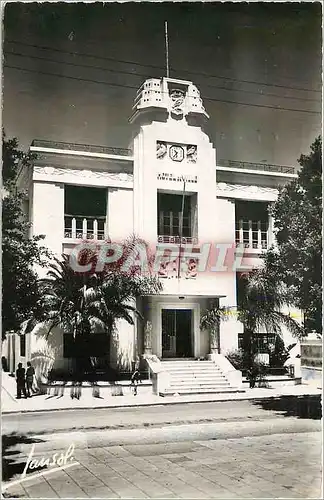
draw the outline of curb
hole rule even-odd
[[[87,406],[69,407],[41,409],[25,409],[14,411],[10,411],[2,410],[2,415],[10,415],[32,413],[41,413],[65,411],[84,410],[116,409],[123,408],[130,408],[147,407],[171,405],[188,404],[211,403],[231,402],[240,401],[257,401],[263,399],[271,399],[300,397],[311,396],[321,396],[321,393],[304,393],[302,394],[295,394],[265,395],[249,397],[218,399],[194,400],[161,401],[135,404],[130,403],[102,406]]]

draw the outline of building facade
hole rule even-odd
[[[211,351],[210,334],[200,328],[200,315],[214,300],[234,311],[228,321],[221,323],[217,351],[222,355],[238,348],[243,330],[235,315],[237,300],[237,273],[259,266],[261,253],[274,243],[273,225],[267,209],[276,199],[279,187],[297,177],[293,167],[219,160],[206,131],[209,118],[197,87],[188,81],[164,78],[147,80],[137,92],[129,125],[133,135],[129,149],[123,149],[35,140],[29,150],[37,155],[31,168],[20,173],[19,184],[29,192],[28,211],[33,234],[46,234],[44,244],[58,256],[71,253],[82,240],[93,240],[99,245],[107,239],[118,242],[132,235],[142,238],[156,252],[166,255],[156,270],[163,286],[161,294],[140,298],[138,305],[145,319],[133,326],[119,322],[117,347],[104,354],[103,347],[95,347],[104,356],[108,356],[110,365],[128,368],[138,356],[149,353],[160,359],[206,358]],[[57,368],[68,369],[71,361],[66,336],[57,330],[52,337],[50,348]],[[32,359],[48,348],[40,327],[26,341],[25,350]],[[283,333],[286,344],[292,342],[288,332]]]

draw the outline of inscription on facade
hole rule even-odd
[[[179,182],[196,183],[198,182],[197,176],[187,175],[175,175],[171,173],[158,173],[157,175],[157,179],[160,180],[165,180],[170,181]]]

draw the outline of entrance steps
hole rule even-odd
[[[219,366],[212,361],[201,361],[185,359],[162,361],[163,370],[168,374],[169,382],[167,386],[159,393],[162,396],[177,394],[189,394],[212,393],[223,393],[242,392],[239,388],[232,385]]]

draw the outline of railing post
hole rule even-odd
[[[252,222],[253,221],[249,220],[249,247],[250,249],[253,248],[253,244],[252,231]]]
[[[82,231],[82,235],[83,239],[86,239],[87,237],[87,219],[84,218],[83,220]]]
[[[239,221],[239,243],[243,245],[243,221],[241,218]]]
[[[258,233],[258,241],[257,245],[258,249],[262,249],[262,245],[261,230],[261,221],[259,220],[257,221]]]
[[[71,225],[71,237],[75,239],[76,237],[76,219],[74,218],[72,218]]]
[[[96,218],[93,222],[93,239],[97,240],[98,238],[98,222]]]

